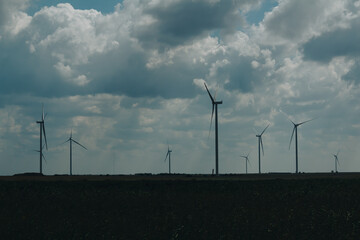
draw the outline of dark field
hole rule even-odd
[[[360,174],[264,174],[260,175],[229,175],[216,177],[195,175],[117,176],[32,176],[0,177],[0,231],[2,239],[359,239],[360,233]]]

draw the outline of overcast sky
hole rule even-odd
[[[334,155],[339,149],[340,171],[360,171],[360,87],[360,0],[268,0],[144,0],[104,1],[74,0],[62,3],[54,0],[0,0],[0,175],[39,171],[39,138],[39,125],[35,122],[41,119],[42,103],[47,114],[45,125],[49,149],[45,153],[44,174],[69,174],[69,144],[61,144],[68,139],[72,128],[74,139],[87,147],[87,151],[76,145],[73,149],[73,174],[113,174],[160,173],[167,171],[168,165],[164,162],[168,142],[172,151],[172,171],[176,173],[210,173],[215,165],[214,142],[214,127],[209,137],[211,102],[202,82],[207,83],[211,92],[217,91],[217,99],[224,101],[219,107],[219,173],[245,173],[245,162],[240,156],[250,152],[249,172],[258,172],[257,134],[270,124],[263,137],[265,154],[262,158],[262,172],[295,172],[295,151],[293,142],[289,151],[289,143],[293,127],[290,121],[299,122],[317,118],[299,127],[299,172],[328,172],[334,169]]]

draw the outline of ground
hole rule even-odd
[[[360,233],[360,174],[354,173],[345,174],[279,174],[223,175],[219,176],[203,175],[144,175],[122,176],[39,176],[23,175],[8,177],[0,177],[0,231],[3,239],[356,239]]]

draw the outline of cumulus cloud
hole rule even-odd
[[[311,38],[316,37],[324,33],[332,31],[341,28],[347,28],[351,23],[353,19],[357,17],[356,4],[354,1],[350,0],[345,1],[339,0],[328,1],[322,0],[314,2],[312,1],[303,1],[281,0],[278,5],[270,12],[266,13],[263,20],[257,28],[262,32],[265,33],[266,38],[259,39],[260,42],[278,45],[287,43],[290,44],[303,43]]]
[[[29,2],[28,0],[1,0],[0,3],[0,37],[3,33],[3,35],[9,34],[13,36],[17,34],[22,30],[27,27],[30,21],[31,21],[31,17],[27,15],[24,11],[28,6]]]
[[[245,25],[246,12],[259,6],[260,1],[187,0],[125,1],[115,7],[113,12],[104,15],[98,10],[79,10],[68,4],[45,7],[29,17],[24,11],[28,2],[0,0],[0,45],[0,140],[0,149],[11,149],[8,153],[1,152],[0,170],[7,174],[22,171],[37,171],[31,153],[18,151],[24,147],[38,149],[38,127],[35,122],[40,116],[43,102],[48,113],[47,130],[50,150],[46,153],[49,165],[44,168],[51,173],[67,172],[66,146],[55,146],[65,141],[72,127],[79,141],[90,150],[79,157],[79,163],[85,166],[80,173],[125,173],[166,171],[161,151],[166,151],[168,140],[174,150],[174,172],[210,173],[213,165],[213,140],[208,138],[211,112],[211,104],[202,83],[207,82],[212,92],[218,86],[218,98],[224,101],[219,108],[221,172],[233,172],[240,154],[251,151],[256,153],[256,141],[252,128],[261,129],[271,123],[265,139],[266,153],[264,160],[264,171],[292,171],[293,161],[288,160],[293,154],[287,149],[292,127],[288,117],[298,122],[314,117],[320,118],[301,129],[301,159],[326,159],[338,142],[353,146],[353,141],[360,133],[357,121],[359,90],[355,83],[359,83],[358,18],[360,4],[356,1],[304,1],[280,0],[277,7],[266,13],[262,21],[252,26]],[[323,171],[332,169],[327,163],[311,163],[304,161],[301,166],[304,171]],[[22,156],[14,169],[7,167],[9,159],[18,154]],[[356,150],[346,146],[347,158],[357,156]],[[350,161],[347,170],[359,165]],[[325,144],[322,137],[332,140]]]
[[[355,21],[347,28],[343,29],[339,29],[329,32],[323,34],[317,37],[311,39],[303,45],[303,51],[305,59],[309,60],[313,60],[323,62],[328,62],[332,60],[332,58],[346,56],[355,57],[360,55],[360,47],[358,43],[360,42],[360,34],[357,30],[360,26],[360,18]]]

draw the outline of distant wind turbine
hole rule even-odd
[[[315,119],[311,119],[297,124],[295,123],[291,120],[290,120],[293,124],[294,125],[290,141],[289,146],[289,150],[291,145],[291,143],[295,132],[295,148],[296,164],[296,173],[298,173],[298,143],[297,128],[301,125],[311,121]]]
[[[169,161],[169,174],[171,174],[171,155],[172,149],[171,151],[168,144],[168,149],[164,162],[166,162],[166,159],[169,158],[168,163]]]
[[[44,116],[44,107],[42,104],[42,114],[41,119],[40,121],[36,121],[37,124],[40,124],[40,150],[38,151],[40,155],[40,174],[42,174],[42,160],[44,156],[43,153],[43,147],[42,138],[44,135],[45,145],[47,150],[48,148],[46,136],[45,127],[45,122],[46,113]]]
[[[72,175],[72,142],[73,142],[80,146],[86,150],[88,149],[81,144],[72,138],[72,131],[71,129],[71,133],[69,138],[63,143],[69,142],[70,144],[70,175]]]
[[[205,82],[204,83],[205,87],[212,102],[212,112],[211,117],[210,128],[209,133],[210,133],[212,122],[213,117],[214,113],[214,108],[215,110],[215,163],[216,175],[220,174],[219,173],[218,168],[218,112],[217,110],[218,104],[222,104],[222,101],[216,101],[216,93],[214,97],[211,95]]]
[[[262,136],[266,130],[269,126],[270,124],[261,132],[262,133],[255,136],[258,138],[258,153],[259,165],[258,163],[259,167],[259,175],[261,172],[261,151],[262,149],[263,156],[264,154],[264,150],[263,145]],[[261,147],[261,149],[259,148]]]
[[[338,155],[340,151],[340,150],[336,153],[338,154],[333,154],[333,155],[335,159],[335,172],[338,172],[337,167],[339,164]]]
[[[249,153],[245,156],[246,155],[239,156],[245,159],[246,167],[246,174],[248,174],[248,164],[247,166],[248,162],[250,165],[249,158],[249,154],[251,153]]]

